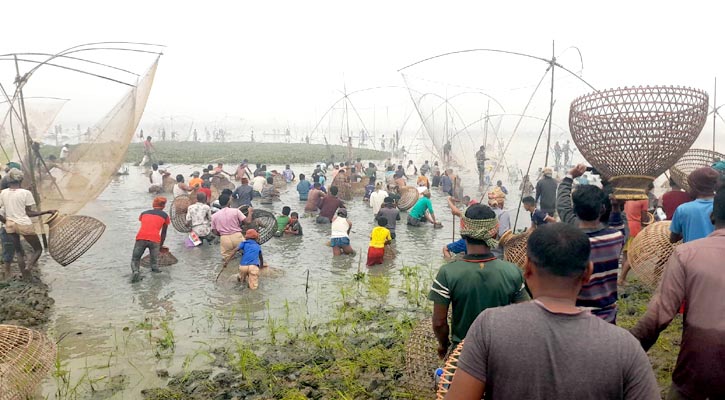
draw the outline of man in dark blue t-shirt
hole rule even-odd
[[[551,216],[544,211],[536,209],[536,200],[531,196],[527,196],[522,199],[522,202],[526,211],[530,212],[532,224],[530,229],[534,229],[539,226],[546,224],[550,222],[556,222],[555,218]]]

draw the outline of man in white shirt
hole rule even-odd
[[[266,178],[262,175],[257,175],[252,179],[253,195],[255,197],[261,197],[261,193],[263,188],[266,183]]]
[[[61,163],[64,163],[67,159],[69,153],[69,149],[67,144],[64,144],[60,152],[59,159]]]
[[[56,210],[40,211],[34,211],[30,208],[36,204],[31,192],[20,187],[24,174],[19,169],[13,168],[8,173],[8,188],[0,191],[0,205],[5,211],[4,215],[0,215],[0,222],[4,223],[6,231],[14,247],[23,280],[29,281],[32,277],[30,272],[37,262],[42,252],[42,246],[33,226],[31,218],[47,214],[54,214]],[[33,250],[26,267],[25,253],[20,241],[20,235],[32,246]],[[9,276],[9,263],[5,263],[6,272]]]
[[[159,166],[155,162],[152,166],[152,171],[149,176],[150,183],[149,192],[157,194],[163,192],[163,178],[169,175],[169,173],[164,171],[163,172],[159,171]]]
[[[374,218],[377,215],[380,209],[384,202],[385,198],[389,196],[388,192],[383,189],[383,182],[377,182],[376,185],[375,190],[370,196],[369,203],[372,208]]]

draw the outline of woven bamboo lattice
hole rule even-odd
[[[187,233],[191,231],[191,228],[186,225],[186,217],[188,208],[191,203],[191,195],[180,195],[173,199],[170,208],[170,218],[173,226],[178,232]],[[191,194],[195,196],[195,191]]]
[[[173,188],[176,184],[177,183],[175,179],[170,176],[165,176],[162,181],[163,191],[165,193],[173,193]]]
[[[93,246],[102,235],[106,227],[102,222],[92,217],[86,216],[73,215],[69,216],[60,214],[56,212],[46,222],[49,226],[48,246],[51,257],[57,262],[63,266],[67,266],[79,258]]]
[[[690,173],[699,168],[711,166],[716,162],[721,160],[725,160],[725,155],[711,150],[701,149],[689,149],[670,169],[670,176],[680,187],[689,192],[690,188],[687,179]]]
[[[252,223],[243,225],[244,229],[256,229],[260,237],[257,240],[260,245],[270,240],[274,235],[277,229],[277,223],[274,214],[266,210],[254,209],[253,214]],[[239,208],[245,216],[248,216],[248,206],[244,205]]]
[[[159,267],[165,267],[173,265],[177,263],[178,259],[170,253],[169,248],[163,245],[160,249],[158,258],[157,263]],[[144,267],[150,267],[150,255],[148,254],[140,260],[140,265]]]
[[[365,186],[367,185],[367,181],[365,178],[363,181],[351,183],[351,187],[352,195],[355,196],[364,196],[365,192]]]
[[[21,400],[33,398],[38,387],[46,376],[56,359],[56,346],[54,342],[41,333],[27,328],[11,325],[0,325],[0,400]]]
[[[287,184],[285,178],[280,174],[276,174],[278,175],[273,175],[273,184],[275,188],[279,189],[286,188]]]
[[[408,390],[415,393],[418,398],[433,398],[435,389],[433,375],[439,363],[437,355],[437,341],[434,335],[430,316],[419,321],[414,327],[405,343],[405,373],[404,384]]]
[[[511,262],[523,269],[525,265],[527,253],[527,241],[532,231],[531,229],[519,234],[514,234],[511,230],[507,230],[501,237],[499,243],[504,249],[504,260]]]
[[[465,339],[449,354],[446,360],[442,375],[440,377],[438,384],[436,395],[438,400],[443,400],[448,391],[453,380],[453,377],[457,368],[457,364],[464,345]]]
[[[671,221],[659,221],[648,226],[639,233],[631,242],[628,251],[628,259],[632,269],[642,283],[652,289],[656,288],[664,271],[664,268],[674,249],[680,242],[674,244],[670,243],[670,227]]]
[[[419,196],[419,192],[415,187],[409,186],[405,186],[400,188],[400,199],[398,202],[398,208],[402,211],[406,211],[413,207],[418,200]]]
[[[570,106],[569,124],[574,142],[585,159],[600,172],[603,178],[609,179],[615,188],[614,196],[621,199],[647,199],[645,192],[647,185],[673,165],[692,145],[703,128],[707,116],[709,100],[707,93],[699,89],[667,86],[617,88],[591,93],[575,99]]]

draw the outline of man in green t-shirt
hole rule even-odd
[[[428,298],[434,302],[432,322],[434,332],[439,343],[438,350],[439,357],[444,358],[449,348],[455,348],[464,338],[470,326],[479,314],[485,309],[530,300],[526,290],[523,275],[515,264],[497,259],[490,251],[499,245],[495,238],[498,232],[498,224],[495,213],[489,206],[476,204],[468,208],[462,218],[461,236],[466,242],[467,254],[460,260],[449,263],[441,267],[432,285]],[[448,325],[448,305],[452,305],[452,327]]]
[[[431,194],[429,190],[425,190],[422,197],[420,197],[408,213],[407,224],[413,226],[419,226],[427,221],[437,226],[438,223],[435,216],[430,198]]]
[[[288,206],[284,206],[282,210],[282,215],[276,218],[277,226],[277,230],[274,235],[280,237],[284,232],[290,220],[290,216],[291,208]]]

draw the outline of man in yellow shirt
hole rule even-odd
[[[386,227],[388,222],[386,217],[377,217],[378,226],[374,228],[371,233],[366,266],[370,266],[384,263],[383,262],[385,249],[385,245],[390,244],[392,240],[391,233]]]
[[[197,188],[201,188],[202,185],[204,181],[200,178],[200,174],[199,171],[195,171],[191,174],[192,180],[191,178],[188,184],[192,189]]]

